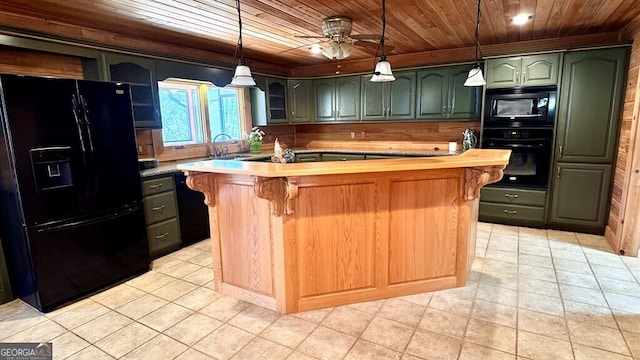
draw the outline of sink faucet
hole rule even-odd
[[[228,155],[228,147],[225,147],[224,151],[218,152],[216,145],[216,139],[221,136],[225,136],[229,138],[231,140],[233,140],[233,138],[229,135],[225,133],[222,133],[218,134],[214,137],[212,142],[213,150],[213,155],[215,159],[216,157],[217,159],[218,155],[224,156]],[[226,151],[226,155],[225,153]]]

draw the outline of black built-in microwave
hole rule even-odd
[[[484,127],[553,127],[555,120],[556,99],[557,93],[556,87],[533,87],[529,88],[491,89],[486,90],[485,105]]]

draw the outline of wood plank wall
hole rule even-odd
[[[324,147],[357,149],[362,148],[387,149],[431,149],[435,148],[446,149],[449,141],[456,141],[460,149],[462,140],[462,132],[469,127],[479,135],[480,121],[423,121],[421,122],[391,122],[369,123],[337,124],[320,124],[298,125],[295,132],[296,146],[320,148]],[[354,139],[350,138],[353,131]]]
[[[611,201],[611,206],[605,236],[614,251],[618,252],[622,250],[629,255],[636,256],[639,244],[632,245],[629,238],[640,237],[640,231],[634,218],[640,216],[637,207],[640,203],[640,193],[634,192],[634,177],[637,184],[639,175],[634,173],[640,158],[640,150],[638,134],[638,111],[640,99],[640,17],[626,28],[623,34],[624,38],[633,39],[630,58],[622,117],[620,125],[620,134]]]
[[[640,16],[626,28],[622,35],[623,39],[634,39],[631,51],[621,126],[610,211],[605,236],[613,249],[617,252],[623,250],[626,255],[637,256],[640,245],[640,211],[637,206],[640,202],[640,174],[636,173],[640,168],[640,126],[638,126],[640,107]]]
[[[11,47],[0,46],[0,73],[17,74],[35,76],[49,76],[65,78],[83,79],[83,72],[81,59],[77,57],[49,53],[29,50],[11,48]]]

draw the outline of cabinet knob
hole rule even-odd
[[[152,211],[158,212],[162,212],[164,210],[165,206],[166,205],[160,205],[162,206],[154,207],[153,206]]]
[[[514,200],[518,198],[518,195],[516,194],[507,194],[509,193],[505,194],[505,198],[506,197],[511,200]]]
[[[158,184],[149,185],[149,188],[153,190],[160,189],[162,187],[162,183],[158,183]]]
[[[162,239],[166,238],[169,234],[170,233],[166,232],[165,233],[158,235],[155,236],[156,239]]]
[[[503,212],[509,216],[513,216],[517,215],[517,211],[515,210],[509,210],[505,209]]]

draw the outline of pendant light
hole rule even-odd
[[[239,51],[240,57],[239,63],[235,70],[235,72],[230,85],[239,87],[254,86],[256,85],[254,78],[253,78],[249,67],[247,66],[243,56],[242,37],[242,24],[240,8],[240,0],[236,0],[236,7],[238,12],[239,32],[239,37],[237,45],[236,51]]]
[[[479,63],[480,52],[479,37],[479,29],[481,14],[480,8],[480,4],[481,0],[478,0],[477,5],[477,18],[475,32],[475,50],[474,67],[470,70],[466,82],[465,80],[464,86],[483,86],[487,84],[483,76],[482,69]]]
[[[386,22],[385,13],[385,0],[382,0],[382,15],[381,19],[382,23],[382,34],[380,42],[380,46],[382,47],[382,53],[380,59],[375,67],[374,74],[370,80],[372,82],[384,82],[393,81],[396,79],[392,73],[391,66],[387,60],[385,54],[385,49],[384,45],[385,35]]]

